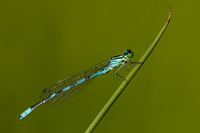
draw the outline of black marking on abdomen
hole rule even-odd
[[[56,92],[56,95],[62,92],[64,90],[59,90],[61,91]]]
[[[70,89],[74,87],[74,84],[71,84],[70,87]]]
[[[86,80],[87,82],[88,78],[89,80],[92,75],[85,77],[85,82]]]

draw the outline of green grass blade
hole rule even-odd
[[[124,90],[135,75],[139,70],[151,53],[156,46],[162,36],[170,21],[171,17],[171,8],[169,5],[169,16],[167,21],[157,36],[153,42],[149,47],[147,50],[140,59],[140,60],[138,61],[143,63],[138,64],[128,75],[126,78],[127,82],[125,81],[124,80],[121,84],[111,97],[93,121],[86,131],[86,133],[90,133],[93,132],[96,127],[103,118],[108,111],[120,95]]]

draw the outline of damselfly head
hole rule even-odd
[[[134,56],[134,52],[130,49],[129,49],[125,50],[124,56],[125,55],[128,57],[133,57]]]

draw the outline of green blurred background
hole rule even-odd
[[[93,82],[71,100],[56,107],[50,107],[42,106],[31,113],[28,117],[21,121],[18,121],[18,117],[24,110],[33,105],[40,100],[39,95],[42,89],[55,82],[70,75],[84,70],[94,65],[106,60],[115,55],[123,53],[125,49],[130,48],[134,50],[135,56],[132,61],[137,61],[151,44],[166,21],[168,17],[168,3],[172,8],[172,19],[167,29],[156,48],[132,81],[103,119],[94,132],[99,133],[105,132],[112,133],[200,133],[200,96],[200,88],[199,84],[200,74],[199,52],[200,46],[200,7],[199,9],[200,1],[196,0],[178,0],[174,1],[170,0],[156,0],[148,1],[142,0],[138,1],[134,0],[79,0],[75,1],[71,0],[60,0],[56,1],[46,0],[30,0],[32,1],[20,0],[16,1],[10,0],[0,0],[0,58],[1,62],[0,69],[0,87],[1,91],[0,96],[0,112],[1,116],[0,123],[1,132],[16,133],[37,133],[35,132],[52,133],[59,132],[80,133],[84,132],[106,102],[123,80],[111,73],[97,77]],[[128,73],[123,68],[118,72],[125,77]]]

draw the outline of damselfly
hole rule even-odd
[[[112,57],[108,60],[97,65],[81,73],[79,73],[63,79],[59,81],[45,89],[42,90],[40,97],[41,101],[36,104],[32,106],[26,110],[19,116],[19,120],[21,120],[27,116],[29,114],[35,109],[41,105],[43,104],[47,104],[51,106],[56,104],[64,100],[66,100],[73,96],[76,93],[82,88],[86,86],[91,80],[93,78],[99,75],[101,75],[107,73],[111,70],[115,68],[114,74],[126,81],[126,79],[116,73],[119,69],[125,65],[125,68],[128,72],[127,65],[128,64],[131,66],[138,63],[139,62],[131,62],[129,58],[134,56],[134,52],[132,50],[128,49],[123,53],[123,54]]]

